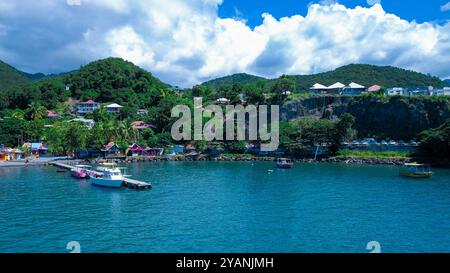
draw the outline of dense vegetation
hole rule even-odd
[[[22,72],[5,63],[1,61],[0,62],[0,93],[5,92],[5,90],[13,86],[23,84],[29,83],[30,81]]]
[[[419,153],[423,156],[433,158],[450,159],[450,119],[449,119],[439,127],[427,130],[421,133],[419,136],[421,140],[419,144]]]
[[[261,82],[263,83],[267,82],[267,79],[257,76],[244,73],[237,73],[239,74],[234,74],[232,75],[219,78],[208,81],[202,84],[203,86],[207,86],[212,88],[213,89],[218,90],[221,86],[226,85],[230,85],[237,84],[246,85],[251,84],[255,85]]]

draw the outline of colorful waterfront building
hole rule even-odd
[[[40,156],[46,154],[48,150],[48,149],[45,144],[39,142],[37,143],[24,143],[22,147],[28,149],[31,153],[32,154],[36,156]]]
[[[127,156],[136,157],[145,155],[144,154],[145,148],[142,147],[137,144],[132,144],[134,145],[130,145],[129,148],[126,153]]]
[[[103,149],[101,151],[106,155],[115,155],[120,154],[121,150],[119,146],[114,142],[109,142],[109,143],[105,145]]]

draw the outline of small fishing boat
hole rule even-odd
[[[91,167],[92,166],[84,165],[76,165],[75,167],[70,170],[72,176],[79,179],[84,179],[89,178],[88,172]]]
[[[277,168],[285,169],[289,169],[292,168],[294,163],[293,162],[291,159],[284,158],[281,158],[277,159]]]
[[[417,178],[428,178],[432,177],[433,173],[432,171],[431,173],[430,167],[429,165],[414,163],[406,163],[400,170],[400,175],[408,177]]]
[[[91,176],[90,182],[94,185],[102,187],[113,188],[120,188],[122,185],[125,177],[123,176],[121,171],[120,168],[115,167],[113,168],[105,168],[104,167],[102,176],[99,177]]]

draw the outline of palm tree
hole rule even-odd
[[[34,102],[32,102],[32,103],[28,105],[28,112],[32,120],[37,120],[45,118],[47,115],[47,109],[43,106]]]

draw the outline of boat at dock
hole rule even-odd
[[[84,179],[89,178],[89,174],[88,173],[91,166],[85,165],[75,165],[70,171],[72,176],[78,179]]]
[[[292,160],[290,159],[284,158],[281,158],[277,159],[277,168],[286,169],[290,169],[292,168],[294,164]]]
[[[403,176],[415,178],[428,178],[432,177],[433,173],[431,170],[429,165],[414,163],[406,163],[400,170],[400,175]]]
[[[93,185],[102,187],[113,188],[119,188],[121,187],[123,183],[125,178],[122,173],[120,169],[120,168],[115,167],[111,168],[104,167],[101,176],[93,175],[91,175],[90,181]]]

